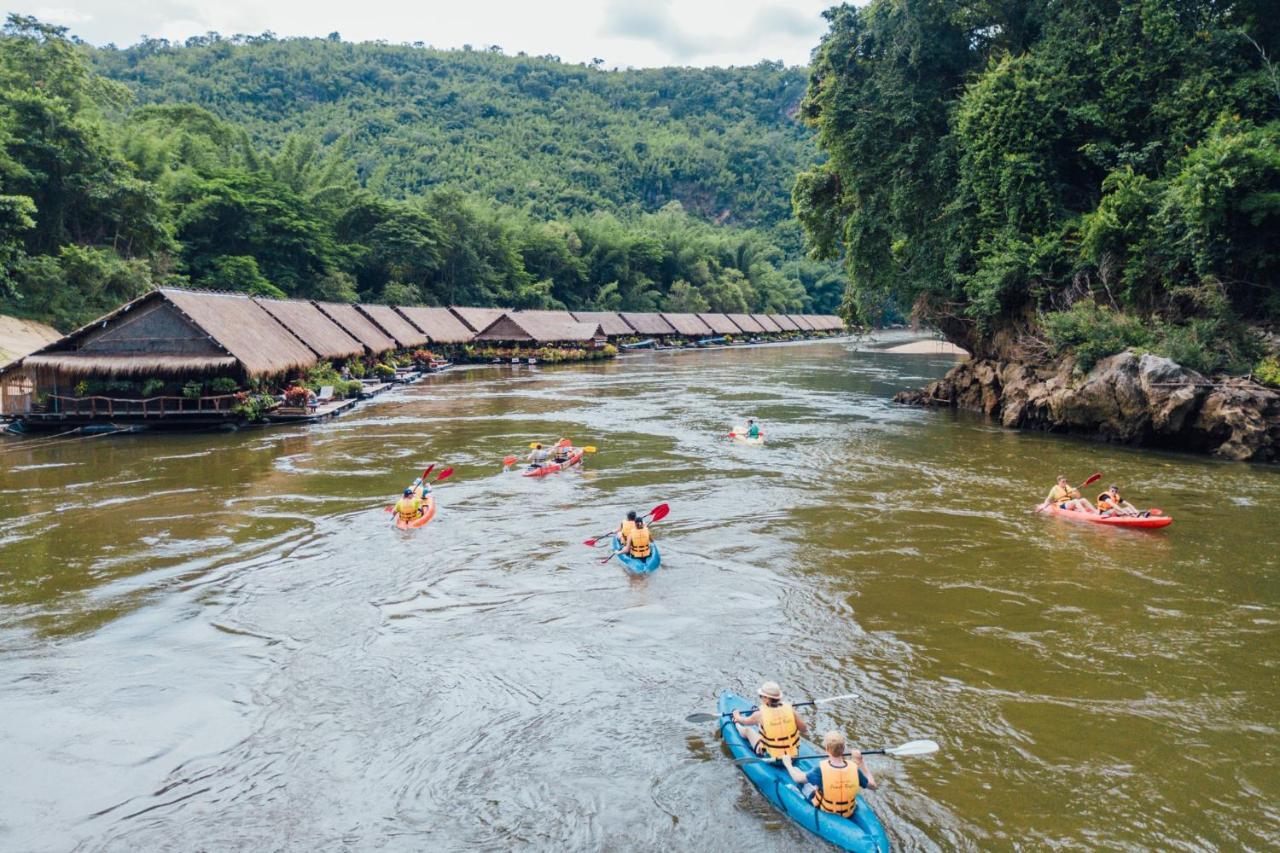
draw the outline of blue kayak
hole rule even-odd
[[[804,828],[841,849],[861,853],[889,853],[890,844],[883,827],[860,792],[856,809],[851,819],[819,810],[804,797],[781,763],[756,762],[740,765],[741,769],[755,786],[775,807]],[[722,715],[721,732],[735,759],[755,755],[746,741],[740,734],[729,716],[734,709],[745,713],[754,707],[754,702],[727,691],[719,696],[718,709]],[[793,760],[794,766],[809,773],[827,753],[802,738],[799,745],[799,758]]]
[[[617,559],[621,562],[628,573],[635,575],[649,574],[657,570],[660,565],[660,553],[656,544],[651,544],[651,552],[648,558],[643,560],[632,557],[626,553],[618,554]],[[620,539],[615,535],[612,541],[612,546],[615,551],[619,550],[622,546]]]

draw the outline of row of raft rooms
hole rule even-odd
[[[844,332],[842,319],[829,315],[521,311],[492,308],[398,306],[267,299],[239,294],[159,288],[0,369],[0,414],[12,431],[134,429],[147,426],[204,427],[271,421],[308,421],[329,417],[398,383],[410,382],[456,363],[553,363],[611,358],[621,349],[715,346],[828,336]]]

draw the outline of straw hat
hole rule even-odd
[[[782,692],[779,685],[775,682],[771,681],[767,681],[759,688],[759,695],[762,697],[778,700],[782,699]]]

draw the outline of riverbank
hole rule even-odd
[[[1071,357],[1042,365],[987,359],[965,361],[925,388],[897,393],[895,403],[980,411],[1008,428],[1074,433],[1104,441],[1200,453],[1237,461],[1273,462],[1280,458],[1280,392],[1244,378],[1208,378],[1163,357],[1126,351],[1100,361],[1082,376]]]

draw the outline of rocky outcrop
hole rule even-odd
[[[1280,459],[1280,392],[1243,379],[1209,379],[1160,356],[1123,352],[1098,362],[1090,371],[1080,376],[1070,358],[1043,365],[985,359],[966,361],[923,390],[902,392],[893,398],[900,403],[979,410],[1007,427],[1081,433],[1107,441],[1203,452],[1234,460],[1269,461]]]

